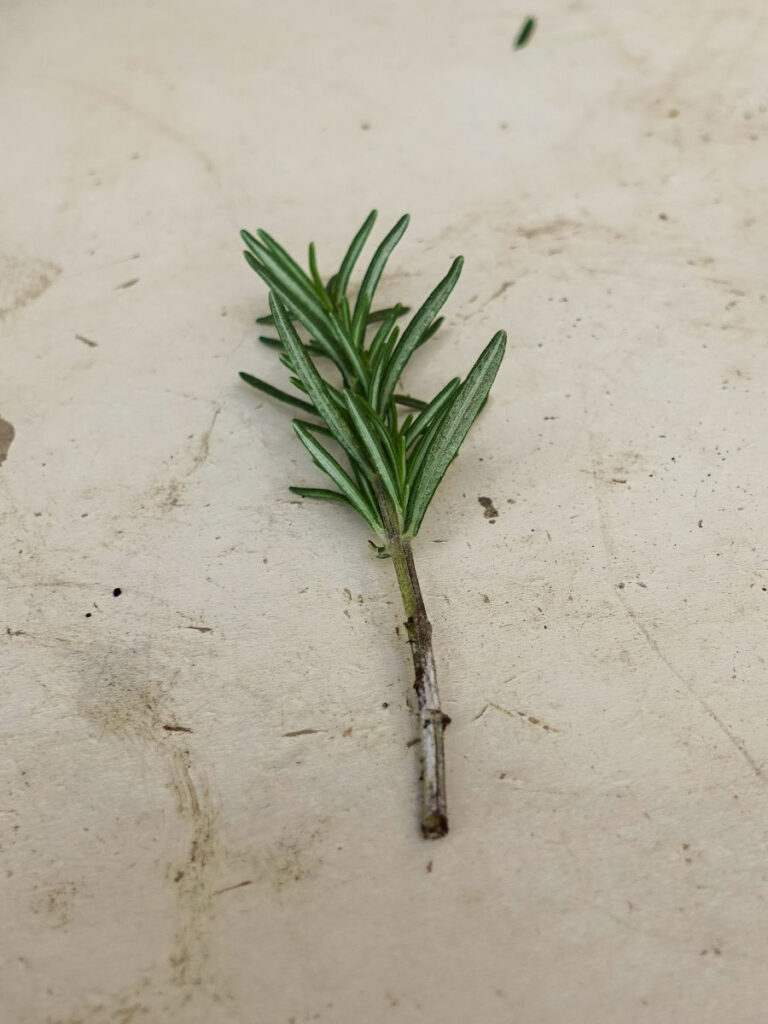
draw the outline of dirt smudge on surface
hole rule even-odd
[[[35,259],[19,259],[6,254],[0,254],[0,321],[10,314],[28,306],[43,294],[62,273],[61,268],[50,261]]]
[[[162,512],[168,512],[180,504],[183,493],[187,486],[188,479],[201,469],[209,457],[211,439],[218,417],[221,412],[221,406],[214,402],[212,415],[208,425],[199,436],[196,444],[188,446],[183,455],[188,458],[189,464],[182,476],[175,476],[169,481],[164,481],[155,491]],[[190,434],[186,440],[195,442],[195,434]]]
[[[11,444],[15,437],[15,429],[11,424],[0,417],[0,465],[5,462]]]
[[[175,880],[177,925],[174,938],[174,947],[169,958],[174,982],[182,988],[200,985],[210,980],[208,966],[211,939],[213,886],[212,871],[217,852],[215,811],[204,779],[196,778],[190,752],[186,747],[174,745],[166,755],[171,771],[172,787],[176,795],[179,816],[188,822],[190,831],[189,845],[184,856],[172,866]]]
[[[299,840],[291,836],[284,837],[260,851],[252,859],[252,881],[262,886],[276,894],[280,894],[315,876],[320,869],[321,861],[313,849],[319,838],[321,829],[317,828]]]
[[[145,746],[147,758],[159,763],[158,780],[174,794],[177,813],[186,835],[179,855],[165,865],[165,874],[172,891],[175,925],[168,961],[171,981],[186,997],[202,986],[211,991],[218,987],[210,958],[213,918],[212,898],[216,889],[218,856],[217,817],[206,779],[194,760],[188,744],[190,729],[175,724],[169,684],[156,677],[162,674],[162,666],[153,664],[150,644],[120,651],[110,651],[84,681],[78,697],[78,709],[103,740],[108,734],[125,742],[139,743]]]
[[[60,928],[69,922],[72,901],[77,894],[77,889],[74,883],[67,882],[56,885],[38,894],[32,904],[31,909],[34,914],[43,916],[46,920],[49,927],[54,929]]]

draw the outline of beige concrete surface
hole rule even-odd
[[[541,0],[532,8],[490,0],[221,2],[4,0],[0,8],[0,418],[2,532],[1,707],[2,1024],[658,1024],[762,1024],[768,1017],[768,753],[766,483],[766,248],[768,12],[760,2]],[[407,645],[394,632],[402,617],[390,565],[371,556],[363,526],[342,510],[293,500],[285,486],[319,479],[292,434],[289,415],[237,381],[240,368],[279,380],[281,367],[254,339],[266,292],[241,259],[237,229],[264,226],[295,250],[314,238],[327,271],[372,205],[385,228],[407,209],[414,223],[393,260],[386,296],[418,301],[461,251],[468,260],[443,335],[408,371],[407,386],[425,395],[468,366],[498,327],[511,339],[494,395],[428,513],[417,547],[447,711],[451,836],[427,845],[418,836]],[[515,53],[511,44],[526,14],[540,19],[531,45]],[[489,521],[477,498],[491,497],[499,516]]]

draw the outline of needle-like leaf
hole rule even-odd
[[[350,503],[366,520],[373,529],[378,532],[383,532],[383,526],[375,509],[369,505],[348,475],[333,456],[318,442],[300,421],[294,421],[294,430],[301,441],[310,453],[317,466],[321,469],[333,480]]]
[[[410,219],[407,214],[401,217],[379,246],[374,255],[365,274],[358,296],[353,321],[353,332],[357,333],[358,321],[367,317],[373,296],[389,256],[401,238],[407,228]]]
[[[427,406],[428,403],[410,396],[401,394],[394,394],[393,398],[396,403],[407,408],[418,410],[424,410]]]
[[[421,406],[423,410],[406,431],[406,440],[409,447],[442,413],[460,384],[460,378],[454,378],[436,395],[428,405]]]
[[[424,515],[434,493],[484,403],[497,372],[503,356],[506,342],[506,333],[500,330],[494,337],[480,356],[464,382],[459,388],[440,423],[439,429],[431,440],[421,470],[413,481],[406,515],[405,530],[410,536],[417,533]]]
[[[398,317],[406,314],[410,311],[410,307],[399,304],[393,307],[388,307],[373,311],[368,314],[368,325],[383,321],[396,309]]]
[[[259,336],[258,340],[268,347],[283,350],[283,345],[279,338],[275,338],[270,336]],[[327,353],[315,345],[309,343],[305,345],[306,350],[313,355],[325,358],[328,358]]]
[[[295,316],[317,341],[318,345],[343,369],[340,357],[333,344],[328,340],[333,334],[332,326],[321,306],[319,315],[315,304],[318,300],[312,291],[309,301],[306,292],[299,292],[292,282],[255,257],[251,252],[245,250],[244,255],[248,263],[262,278],[274,294],[278,295],[281,301]]]
[[[454,261],[448,273],[436,287],[409,323],[402,335],[389,361],[386,374],[382,383],[380,400],[383,404],[389,400],[410,357],[423,340],[426,333],[458,281],[463,265],[463,259],[460,255]]]
[[[300,496],[315,499],[321,499],[337,501],[348,505],[354,507],[346,496],[339,492],[329,489],[308,487],[290,486],[289,491]]]
[[[349,280],[354,267],[374,225],[378,213],[374,209],[368,216],[352,241],[343,259],[338,272],[334,278],[331,293],[336,302],[346,296]]]
[[[357,397],[348,391],[344,391],[344,395],[352,422],[361,441],[376,475],[381,479],[399,514],[402,514],[400,493],[390,462],[379,438],[377,429],[367,411]]]
[[[329,394],[328,388],[307,353],[285,313],[285,309],[274,293],[270,293],[270,306],[281,339],[297,375],[301,379],[315,408],[339,443],[352,458],[365,460],[365,456],[353,434]]]
[[[274,398],[278,399],[313,415],[318,415],[317,411],[313,405],[297,397],[283,391],[258,378],[251,375],[246,372],[241,371],[239,375],[241,379],[251,386]]]
[[[309,260],[310,270],[315,291],[323,306],[329,311],[333,311],[333,305],[327,293],[319,272],[317,264],[316,248],[314,243],[310,243],[309,250]]]

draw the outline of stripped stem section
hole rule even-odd
[[[445,774],[444,732],[451,719],[441,710],[432,642],[432,627],[427,614],[415,566],[410,536],[403,535],[395,511],[383,486],[379,484],[376,488],[377,498],[386,532],[388,552],[392,558],[407,618],[406,623],[415,673],[414,689],[416,694],[422,774],[421,803],[421,830],[426,839],[436,839],[448,834],[448,825]]]

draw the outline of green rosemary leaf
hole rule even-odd
[[[269,347],[283,350],[283,345],[279,338],[267,336],[259,336],[258,340]],[[305,345],[306,351],[316,356],[325,358],[329,358],[327,353],[322,349],[311,343]]]
[[[288,490],[299,496],[308,498],[332,500],[351,505],[349,498],[341,493],[330,489],[295,486],[291,486]]]
[[[392,354],[398,343],[399,329],[396,325],[385,343],[379,347],[375,357],[372,361],[374,368],[373,376],[369,390],[370,402],[374,408],[379,409],[383,407],[385,403],[380,398],[382,384],[388,367],[391,363]]]
[[[358,319],[362,314],[364,308],[366,317],[380,278],[390,254],[406,230],[410,219],[408,215],[403,215],[379,246],[374,255],[366,271],[357,299],[353,321],[353,329],[355,331]]]
[[[368,356],[369,366],[375,371],[381,348],[390,336],[392,331],[397,331],[399,334],[399,327],[395,326],[398,315],[396,306],[391,310],[389,315],[382,322],[372,340],[368,350]]]
[[[421,400],[402,394],[394,394],[393,397],[395,402],[400,405],[409,408],[417,410],[423,410],[427,407],[427,403]]]
[[[396,444],[396,465],[398,480],[401,491],[404,489],[407,481],[407,449],[405,436],[401,434],[398,436]]]
[[[409,323],[402,335],[389,363],[381,389],[381,403],[388,401],[409,359],[419,344],[458,281],[463,265],[463,259],[460,255],[454,261],[448,273],[436,287]]]
[[[303,420],[295,420],[294,423],[300,423],[305,429],[314,433],[318,433],[333,439],[335,440],[330,430],[325,425]]]
[[[286,270],[289,273],[300,283],[305,286],[309,284],[309,279],[303,269],[272,236],[262,229],[258,229],[257,234],[260,241],[263,245],[271,251],[275,258],[279,260]],[[241,237],[245,238],[249,233],[241,233]]]
[[[398,415],[397,406],[393,398],[388,403],[386,409],[387,425],[394,439],[396,437],[398,430]]]
[[[454,378],[431,400],[429,404],[424,406],[423,411],[406,430],[406,440],[408,447],[427,429],[444,410],[461,382],[459,378]]]
[[[346,296],[343,296],[339,302],[339,309],[341,322],[344,329],[351,334],[352,324],[350,309],[348,300]]]
[[[339,410],[341,410],[344,415],[346,415],[346,404],[342,392],[327,382],[326,383],[327,392],[329,396]]]
[[[295,373],[295,368],[289,356],[283,347],[278,358],[282,365],[283,365],[287,368],[291,374]]]
[[[254,257],[264,264],[289,287],[298,294],[302,295],[322,314],[323,308],[315,292],[313,281],[307,274],[270,235],[260,229],[257,231],[258,239],[245,230],[241,232],[241,237]]]
[[[523,48],[530,42],[536,27],[536,18],[532,17],[528,17],[523,23],[513,44],[515,50]]]
[[[371,300],[371,296],[365,295],[361,295],[356,306],[355,315],[352,326],[353,342],[358,348],[362,348],[364,344],[366,330]]]
[[[335,459],[311,434],[301,422],[294,420],[294,428],[297,435],[312,456],[316,464],[321,469],[331,478],[350,503],[363,517],[375,531],[383,533],[383,526],[375,509],[369,505],[348,475]]]
[[[262,325],[274,325],[274,319],[271,314],[266,314],[266,315],[256,318],[255,323]],[[289,312],[289,317],[292,322],[297,320],[296,316]]]
[[[281,301],[273,291],[270,295],[270,306],[281,339],[297,376],[301,379],[318,414],[324,421],[337,441],[351,457],[365,461],[365,456],[348,425],[329,394],[329,386],[321,377],[291,324]]]
[[[424,333],[421,339],[416,346],[418,348],[427,342],[441,327],[444,321],[444,317],[438,317]]]
[[[333,311],[333,305],[327,293],[318,269],[315,244],[310,242],[309,249],[309,260],[310,270],[315,291],[323,306],[329,311]]]
[[[297,397],[283,391],[256,377],[241,371],[239,375],[241,379],[254,388],[272,397],[303,410],[313,415],[317,415],[317,411],[313,405]]]
[[[355,399],[363,409],[368,420],[379,437],[389,459],[392,470],[396,473],[398,461],[395,446],[397,432],[396,427],[390,432],[382,420],[364,396],[355,394]]]
[[[440,423],[439,429],[429,443],[429,450],[417,477],[413,480],[406,516],[405,528],[407,535],[416,536],[427,508],[440,482],[456,454],[486,399],[502,359],[506,342],[506,333],[500,330],[494,337],[480,356],[465,380],[460,386]]]
[[[396,306],[384,308],[369,312],[367,319],[368,325],[375,323],[380,322],[388,318],[393,311],[397,310],[397,317],[404,315],[410,312],[410,307],[398,304]]]
[[[278,269],[259,260],[251,252],[245,251],[244,256],[254,271],[259,274],[271,290],[280,297],[282,303],[292,312],[329,356],[336,362],[340,369],[345,369],[339,354],[329,340],[334,332],[325,312],[320,305],[310,285],[303,291],[298,290],[294,282]],[[263,259],[270,259],[268,252]]]
[[[363,388],[367,387],[369,379],[369,372],[360,351],[360,344],[356,336],[350,338],[349,333],[335,315],[331,313],[331,320],[333,333],[354,374]],[[345,374],[345,379],[350,375]]]
[[[345,297],[350,277],[359,256],[373,228],[378,213],[374,209],[368,216],[352,241],[343,259],[338,272],[333,279],[333,288],[329,287],[329,291],[336,304]]]
[[[375,509],[378,508],[375,492],[362,467],[357,461],[352,461],[352,468],[358,488],[361,492],[370,506]]]
[[[381,480],[400,515],[401,511],[401,498],[400,491],[387,454],[376,436],[377,430],[372,418],[357,396],[346,390],[344,395],[353,424],[376,474]]]

